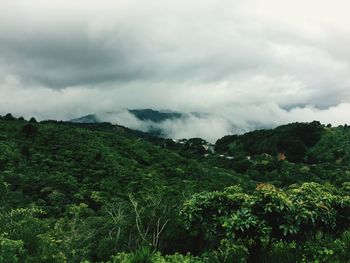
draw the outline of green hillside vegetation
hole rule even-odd
[[[216,144],[216,150],[219,152],[234,154],[241,151],[249,155],[253,155],[265,153],[275,155],[278,153],[284,153],[290,161],[297,162],[301,162],[305,161],[305,156],[308,148],[312,147],[320,140],[323,130],[323,128],[320,123],[315,121],[311,123],[296,123],[280,126],[272,130],[259,130],[240,135],[226,136],[218,140]]]
[[[16,119],[9,114],[0,118],[0,262],[111,262],[118,263],[157,262],[172,263],[189,262],[348,262],[350,246],[350,179],[350,129],[344,126],[335,128],[325,127],[318,122],[289,124],[272,130],[258,131],[239,136],[228,136],[221,139],[215,144],[216,153],[208,153],[202,146],[203,140],[198,138],[181,145],[111,124],[78,124],[50,121],[38,123],[33,118],[28,122],[22,118]],[[286,155],[286,160],[278,160],[279,153]]]
[[[204,164],[209,164],[214,167],[219,167],[249,176],[249,178],[258,183],[270,183],[280,187],[286,187],[292,184],[299,184],[306,182],[330,183],[338,187],[342,187],[343,183],[348,182],[350,173],[350,127],[346,126],[341,126],[333,128],[326,127],[318,122],[310,123],[296,123],[280,126],[274,129],[253,131],[242,135],[232,135],[226,136],[218,140],[215,145],[215,154],[205,150],[203,140],[198,138],[190,139],[183,144],[175,143],[170,140],[166,140],[158,144],[168,149],[170,149],[187,158],[195,159]],[[281,161],[278,156],[284,154],[285,160]]]

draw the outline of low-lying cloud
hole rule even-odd
[[[120,109],[114,112],[96,114],[99,120],[126,126],[130,128],[147,132],[151,130],[159,130],[164,137],[173,138],[177,139],[198,137],[203,138],[210,142],[215,142],[217,139],[229,134],[241,134],[255,129],[270,128],[275,127],[281,124],[293,122],[310,122],[314,120],[318,120],[325,124],[331,123],[328,121],[332,119],[332,124],[337,125],[341,125],[346,124],[349,117],[347,113],[350,112],[350,103],[345,103],[326,109],[319,109],[311,106],[303,107],[296,107],[289,110],[283,109],[275,104],[269,104],[252,106],[228,107],[221,108],[209,113],[185,113],[182,117],[174,119],[170,119],[160,122],[155,122],[147,120],[141,120],[137,118],[126,109]]]

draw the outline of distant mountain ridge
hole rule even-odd
[[[103,122],[94,114],[90,114],[88,115],[76,118],[70,120],[69,122],[78,123],[86,123],[90,124],[94,123],[98,123]]]
[[[136,126],[132,127],[133,129],[148,133],[152,136],[158,137],[162,137],[166,136],[164,131],[159,125],[166,121],[170,120],[174,120],[183,118],[187,116],[186,114],[168,110],[139,109],[127,109],[119,111],[113,112],[108,112],[104,114],[90,114],[69,120],[69,122],[77,124],[100,124],[106,122],[126,126],[130,126],[129,122],[125,120],[125,116],[129,116],[136,119],[138,123]],[[130,118],[126,117],[126,119],[130,121]],[[117,117],[121,117],[121,119]]]
[[[185,114],[177,112],[166,110],[141,109],[128,109],[126,110],[138,119],[138,120],[143,121],[151,121],[155,123],[159,123],[164,121],[169,120],[179,119],[185,116]],[[100,119],[97,114],[90,114],[81,117],[75,118],[70,120],[70,122],[77,123],[100,123],[104,121]]]
[[[145,121],[152,121],[156,123],[157,123],[170,119],[178,119],[184,117],[184,114],[176,112],[168,111],[161,111],[150,109],[136,109],[132,110],[127,110],[133,115],[140,120]]]

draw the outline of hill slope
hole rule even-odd
[[[318,257],[312,250],[328,249],[336,252],[336,260],[346,260],[346,236],[350,217],[349,178],[349,144],[350,133],[348,127],[326,128],[318,123],[285,125],[272,130],[252,132],[241,136],[230,136],[217,141],[216,152],[208,150],[211,146],[199,138],[181,141],[163,140],[119,126],[106,123],[79,124],[50,121],[38,123],[34,120],[28,122],[8,115],[0,119],[0,262],[80,262],[86,260],[93,262],[107,261],[113,256],[112,262],[216,262],[224,256],[254,262],[264,260],[270,262],[281,252],[293,256],[295,260],[322,258],[331,260],[335,252],[326,256]],[[163,257],[156,250],[166,254],[191,252],[199,257],[176,255]],[[288,159],[280,161],[276,155],[282,150]],[[293,248],[293,242],[302,242],[300,247]],[[272,183],[284,189],[278,189],[267,183]],[[299,158],[289,159],[292,153]],[[304,151],[294,151],[301,146]],[[280,218],[281,222],[275,222],[274,218]]]
[[[154,212],[162,214],[166,220],[173,219],[172,223],[176,228],[178,217],[178,206],[183,202],[185,197],[197,191],[221,189],[226,186],[238,183],[249,186],[249,179],[240,177],[237,173],[219,168],[213,168],[193,160],[184,158],[175,153],[162,148],[139,137],[132,131],[105,124],[81,125],[55,122],[31,123],[21,120],[0,120],[0,154],[1,206],[3,210],[34,207],[45,213],[39,217],[46,219],[40,222],[47,227],[54,226],[69,216],[71,209],[83,209],[86,213],[87,220],[95,220],[101,224],[89,240],[89,244],[81,258],[105,259],[117,251],[114,247],[115,238],[109,238],[109,232],[113,227],[113,216],[108,214],[109,209],[113,210],[122,207],[125,215],[125,229],[120,233],[120,247],[126,249],[130,246],[136,246],[139,238],[129,240],[129,235],[139,235],[134,225],[134,220],[127,220],[132,214],[131,200],[137,201],[140,207],[147,207]],[[171,250],[172,229],[165,234],[169,236],[168,241],[163,239],[162,247],[166,250]],[[145,216],[144,220],[150,220],[150,216]],[[27,251],[32,249],[25,244]],[[90,227],[95,228],[92,221]],[[36,243],[38,237],[33,237]]]

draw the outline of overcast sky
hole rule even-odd
[[[310,121],[317,119],[324,123],[342,124],[350,122],[350,4],[347,0],[243,0],[173,0],[124,0],[0,0],[0,115],[9,112],[27,117],[34,116],[40,119],[68,119],[91,113],[102,113],[128,108],[143,108],[168,109],[184,112],[206,112],[205,117],[182,120],[164,124],[170,136],[202,136],[212,140],[227,133],[240,132],[262,126],[272,126],[293,121]],[[121,124],[135,126],[125,115],[121,119],[119,114],[116,118]]]

